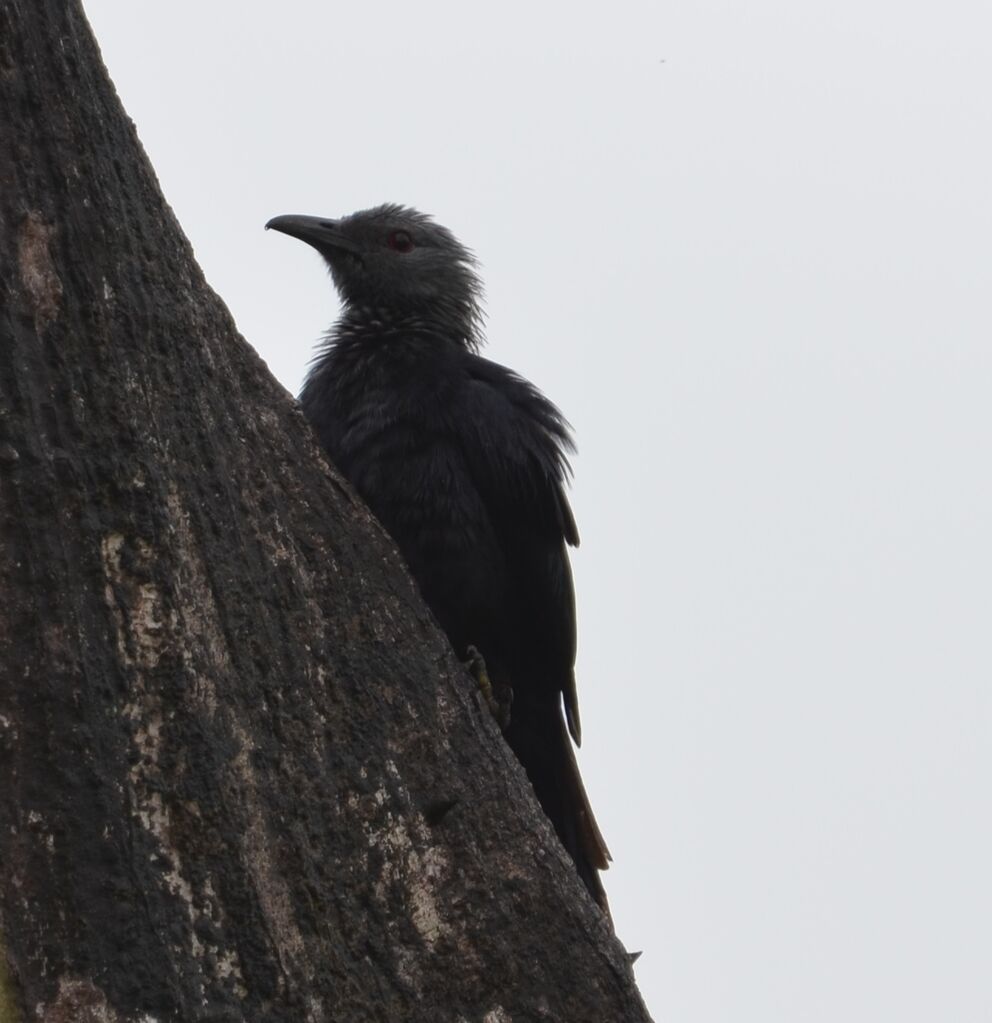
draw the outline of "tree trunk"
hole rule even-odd
[[[583,889],[497,729],[423,605],[388,538],[324,460],[295,405],[236,331],[226,308],[206,285],[110,84],[77,0],[0,0],[0,844],[0,1020],[7,1021],[487,1021],[647,1021],[624,950]]]

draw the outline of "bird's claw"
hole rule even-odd
[[[480,652],[473,644],[467,648],[468,659],[465,663],[467,668],[476,680],[483,697],[493,716],[503,731],[508,727],[510,720],[510,710],[512,702],[512,690],[508,687],[494,687],[484,659]]]

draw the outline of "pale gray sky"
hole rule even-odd
[[[992,639],[992,477],[992,9],[986,0],[938,4],[885,0],[571,4],[372,3],[85,0],[112,75],[208,277],[275,374],[295,392],[314,343],[337,307],[319,257],[303,244],[261,229],[277,213],[336,215],[385,201],[406,202],[434,214],[479,253],[488,287],[490,356],[533,378],[569,415],[579,438],[574,504],[584,543],[574,558],[580,609],[579,683],[585,728],[582,770],[616,862],[606,880],[621,938],[643,954],[637,976],[652,1012],[667,1023],[857,1023],[992,1020]]]

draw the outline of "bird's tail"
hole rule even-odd
[[[561,711],[556,707],[546,709],[545,715],[554,713],[554,722],[545,721],[541,727],[514,734],[515,719],[512,712],[507,736],[524,766],[545,812],[551,820],[561,841],[573,860],[580,877],[598,905],[609,916],[608,901],[598,872],[608,869],[611,856],[596,821],[580,775],[571,740]]]
[[[564,816],[566,837],[563,842],[576,864],[580,876],[595,900],[608,916],[609,910],[606,895],[599,874],[610,866],[611,855],[596,821],[582,781],[571,740],[567,733],[564,720],[559,718],[558,733],[561,746],[561,783],[565,798],[565,812]]]

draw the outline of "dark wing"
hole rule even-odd
[[[605,912],[609,912],[599,872],[607,868],[611,856],[594,818],[565,727],[578,745],[581,735],[574,680],[575,630],[574,592],[565,544],[578,545],[578,532],[563,489],[568,475],[567,453],[573,448],[569,428],[557,408],[530,384],[504,368],[477,357],[470,358],[468,386],[459,389],[460,400],[471,404],[455,410],[463,435],[462,452],[473,483],[485,505],[516,584],[513,596],[521,612],[519,640],[526,666],[519,665],[525,689],[516,688],[506,737],[526,770],[539,799],[586,886]]]
[[[578,744],[581,734],[573,670],[576,646],[574,592],[565,544],[578,546],[578,531],[564,490],[569,471],[567,456],[574,448],[569,427],[559,410],[530,383],[501,366],[474,355],[467,359],[468,384],[457,392],[465,407],[451,410],[463,436],[463,454],[474,485],[482,497],[511,569],[520,581],[521,598],[542,626],[542,653],[553,684],[563,696],[569,731]]]

